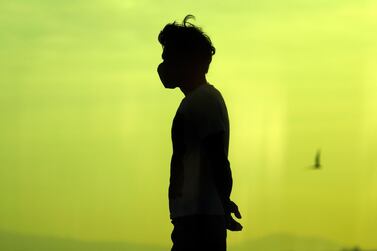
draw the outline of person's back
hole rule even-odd
[[[227,109],[222,95],[213,85],[208,83],[205,77],[215,50],[208,36],[203,33],[199,28],[186,21],[193,16],[188,15],[184,20],[183,25],[174,23],[166,25],[159,35],[159,41],[163,47],[163,61],[158,68],[159,76],[165,88],[174,88],[179,87],[185,95],[179,106],[174,118],[171,130],[173,147],[170,169],[169,202],[170,217],[174,226],[171,237],[173,242],[172,251],[189,250],[226,250],[226,229],[237,231],[241,230],[242,226],[232,218],[231,213],[235,213],[237,218],[241,218],[238,208],[229,198],[232,188],[232,177],[228,158],[229,136],[229,121]]]

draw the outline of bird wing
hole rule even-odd
[[[321,152],[322,151],[318,150],[315,158],[315,162],[316,166],[320,166],[320,158]]]

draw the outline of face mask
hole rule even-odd
[[[174,74],[171,69],[167,68],[165,63],[160,63],[157,69],[161,81],[165,88],[173,89],[177,87],[177,82],[174,78]]]

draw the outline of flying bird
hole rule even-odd
[[[320,169],[322,167],[320,161],[320,159],[321,151],[319,150],[318,149],[315,157],[315,161],[314,165],[310,166],[315,169]]]

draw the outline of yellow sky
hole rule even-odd
[[[209,34],[217,50],[207,80],[222,92],[228,107],[231,129],[229,157],[234,177],[233,199],[239,204],[243,216],[244,232],[229,234],[229,241],[233,243],[273,233],[288,233],[327,238],[346,244],[372,248],[377,247],[377,163],[373,156],[377,150],[377,72],[377,15],[376,1],[279,1],[275,0],[259,1],[90,1],[16,1],[0,2],[0,138],[0,229],[94,240],[121,240],[165,244],[170,243],[171,224],[169,220],[167,194],[171,150],[170,133],[172,119],[183,95],[179,90],[166,90],[159,81],[156,68],[161,59],[161,48],[157,40],[158,33],[167,22],[181,21],[187,13],[195,14],[198,24]],[[323,171],[308,170],[319,147],[322,151]]]

